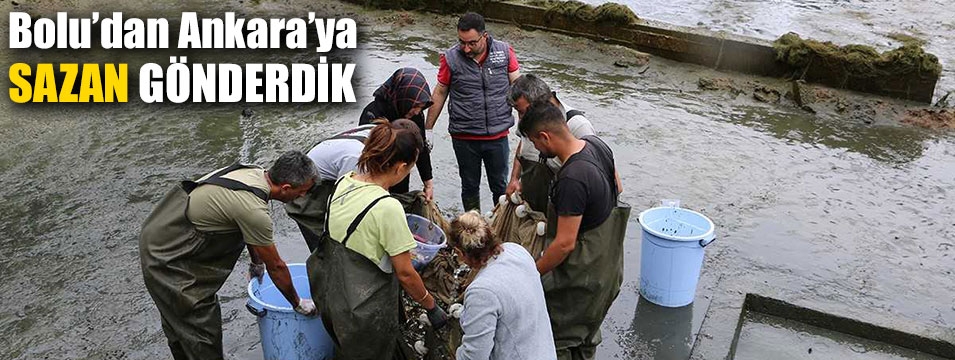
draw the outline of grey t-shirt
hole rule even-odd
[[[351,171],[356,170],[358,160],[364,147],[364,143],[356,139],[346,138],[335,139],[336,135],[317,144],[306,154],[315,164],[319,173],[321,180],[336,180]],[[359,137],[367,138],[370,134],[371,130],[376,125],[364,125],[352,130],[359,130],[353,132],[349,130],[349,135]]]
[[[556,359],[556,350],[540,277],[532,257],[522,246],[514,243],[504,243],[502,252],[490,260],[486,266],[480,270],[465,292],[464,307],[461,318],[463,332],[462,345],[457,349],[456,360],[482,359],[547,360]]]
[[[595,135],[595,131],[591,122],[583,114],[579,114],[567,120],[567,124],[572,134],[578,139],[590,135]],[[538,161],[540,156],[539,152],[530,140],[522,137],[520,140],[521,141],[519,157],[531,161]],[[547,165],[556,173],[562,165],[559,158],[555,157],[547,160]],[[568,105],[561,103],[564,113],[575,109]]]

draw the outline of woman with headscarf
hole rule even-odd
[[[430,88],[426,79],[419,70],[410,67],[397,69],[374,93],[374,100],[365,107],[360,116],[359,125],[370,124],[374,119],[385,118],[391,121],[404,118],[413,121],[418,127],[421,134],[425,134],[424,111],[432,105]],[[419,154],[416,165],[421,179],[424,184],[423,192],[429,201],[433,196],[433,179],[430,153],[430,149],[427,147]],[[405,193],[409,191],[409,176],[389,189],[392,194]]]

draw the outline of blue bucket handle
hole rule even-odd
[[[703,239],[699,240],[699,245],[703,248],[704,248],[713,242],[716,241],[716,237],[714,237],[710,239]]]
[[[263,317],[266,315],[267,311],[268,310],[263,307],[259,308],[253,305],[251,301],[249,301],[246,305],[247,310],[254,315],[258,317]]]

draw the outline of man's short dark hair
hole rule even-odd
[[[457,26],[458,30],[463,31],[475,30],[479,33],[485,32],[485,21],[483,16],[479,14],[473,12],[469,12],[460,17]]]
[[[517,78],[511,85],[507,99],[510,105],[514,106],[515,102],[522,97],[530,104],[541,102],[549,102],[553,94],[548,85],[538,77],[532,74],[525,74]]]
[[[564,120],[564,116],[558,107],[549,102],[538,102],[532,104],[520,121],[518,125],[519,134],[524,137],[529,137],[536,134],[541,131],[554,131],[567,126]]]
[[[269,177],[275,185],[288,184],[296,188],[308,183],[309,180],[314,180],[318,178],[317,170],[312,160],[302,152],[298,151],[288,151],[280,156],[274,163],[269,170]]]

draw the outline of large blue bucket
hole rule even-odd
[[[704,247],[715,240],[714,226],[711,220],[699,213],[676,207],[657,207],[642,212],[639,216],[639,221],[642,227],[640,294],[649,301],[664,307],[680,307],[693,303],[704,256]]]
[[[281,360],[332,359],[334,351],[334,343],[325,329],[319,316],[309,317],[298,314],[275,286],[267,273],[262,278],[261,284],[254,278],[248,285],[249,299],[247,305],[248,310],[257,316],[264,358],[266,360]],[[305,264],[287,264],[295,288],[300,298],[311,299],[309,282]]]

